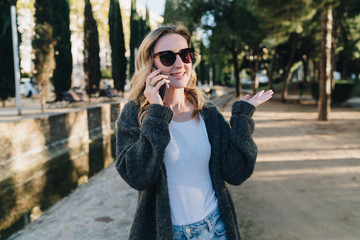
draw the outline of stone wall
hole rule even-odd
[[[78,183],[79,178],[84,181],[94,172],[109,165],[113,160],[111,153],[111,137],[115,129],[115,123],[125,102],[121,102],[70,110],[66,113],[51,115],[39,118],[29,119],[14,122],[0,123],[0,230],[5,229],[17,222],[35,206],[43,208],[57,201]],[[62,185],[62,191],[54,191],[54,185]],[[93,147],[90,143],[98,141],[100,146]]]

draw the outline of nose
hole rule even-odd
[[[179,68],[184,66],[184,64],[182,60],[179,55],[180,54],[176,54],[176,60],[174,64],[174,68],[175,67]]]

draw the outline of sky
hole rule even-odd
[[[159,15],[163,15],[165,4],[165,0],[137,0],[137,2],[142,4],[144,6],[148,5],[149,10],[158,13]]]

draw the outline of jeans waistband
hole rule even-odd
[[[208,225],[208,226],[211,230],[212,228],[220,216],[220,212],[219,208],[216,208],[202,220],[199,221],[194,223],[183,225],[173,225],[174,232],[175,231],[183,231],[183,230],[188,228],[191,229],[197,228],[203,225]]]

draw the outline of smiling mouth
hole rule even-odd
[[[185,72],[181,73],[171,74],[171,76],[178,77],[184,76],[185,74]]]

